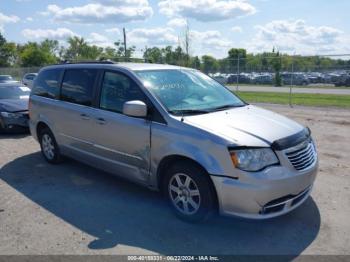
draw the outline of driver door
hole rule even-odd
[[[111,71],[105,71],[102,82],[99,99],[99,108],[95,109],[93,126],[94,134],[94,150],[103,163],[104,167],[116,174],[137,182],[144,183],[148,181],[150,161],[150,139],[151,121],[144,118],[139,118],[127,116],[122,113],[124,103],[133,100],[140,100],[146,103],[145,96],[143,92],[132,79],[122,73]]]

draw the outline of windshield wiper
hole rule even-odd
[[[170,110],[169,113],[176,115],[190,115],[195,114],[193,115],[200,114],[206,114],[210,112],[211,111],[206,110],[192,109],[184,109],[182,110]]]
[[[245,105],[238,105],[228,104],[230,105],[225,105],[209,109],[211,110],[209,111],[218,111],[232,108],[241,107]]]

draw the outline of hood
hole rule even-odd
[[[28,105],[29,99],[0,99],[0,110],[3,111],[10,112],[27,111],[28,109]]]
[[[233,143],[240,146],[270,146],[275,141],[297,133],[303,130],[304,127],[292,120],[273,112],[250,105],[233,109],[215,112],[207,114],[191,116],[186,117],[184,122],[193,126],[197,127],[228,140]]]

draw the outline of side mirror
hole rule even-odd
[[[124,103],[123,108],[123,114],[134,117],[146,117],[147,115],[147,107],[145,103],[141,101],[137,100],[133,101],[129,101]]]

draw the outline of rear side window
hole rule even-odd
[[[123,106],[125,102],[135,100],[140,100],[146,103],[145,96],[136,83],[126,76],[125,75],[113,72],[105,72],[102,87],[100,101],[100,108],[103,109],[119,113],[122,113]]]
[[[70,69],[65,71],[64,77],[62,85],[61,96],[61,100],[77,104],[88,106],[92,106],[93,96],[93,89],[97,74],[97,70],[93,69]]]
[[[33,96],[34,95],[50,98],[54,99],[58,99],[59,95],[59,83],[63,70],[61,69],[47,69],[49,70],[42,71],[38,76],[35,81],[32,92]]]

